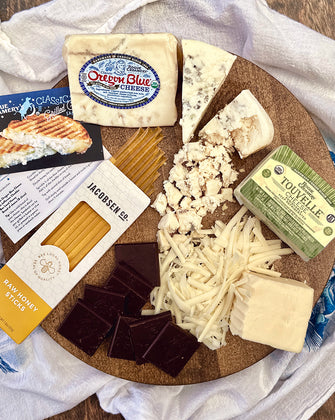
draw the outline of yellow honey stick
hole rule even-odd
[[[127,141],[110,160],[117,167],[148,196],[154,193],[154,182],[160,175],[158,170],[166,161],[164,154],[158,147],[158,143],[163,139],[162,130],[158,127],[156,128],[138,129]],[[79,263],[94,247],[106,234],[111,228],[109,224],[85,202],[80,202],[43,242],[42,245],[53,245],[57,246],[64,251],[69,260],[70,271],[72,271]]]
[[[90,208],[85,219],[82,221],[81,225],[75,226],[77,227],[73,229],[69,229],[67,236],[64,234],[63,239],[57,246],[65,252],[68,253],[70,248],[72,249],[74,241],[78,240],[85,237],[83,232],[84,232],[91,227],[94,227],[94,224],[97,223],[99,215],[93,213],[93,210]],[[74,225],[77,223],[74,221]]]
[[[72,210],[69,214],[63,221],[62,223],[55,228],[43,242],[42,245],[45,245],[50,244],[54,245],[57,240],[62,234],[66,232],[73,222],[72,217],[75,211],[80,211],[81,206],[82,208],[83,206],[83,202],[82,204],[81,202],[79,207]]]
[[[113,157],[112,159],[118,163],[118,167],[122,165],[125,160],[133,157],[135,153],[141,153],[144,146],[145,146],[161,133],[161,129],[158,127],[154,129],[147,128],[145,131],[141,128],[125,143]]]
[[[137,166],[140,161],[151,151],[151,153],[153,148],[162,140],[158,137],[157,139],[153,138],[148,141],[144,137],[142,143],[138,144],[138,148],[127,155],[123,154],[121,163],[117,158],[115,161],[118,168],[124,173],[131,173],[132,169]]]
[[[156,179],[161,175],[157,172],[151,179],[148,179],[144,181],[142,187],[139,188],[144,192],[147,191],[146,193],[148,196],[153,194],[155,190],[153,183],[154,183]]]
[[[134,156],[130,157],[130,155],[120,166],[118,163],[118,167],[123,173],[127,172],[129,173],[138,166],[141,161],[152,154],[156,151],[157,153],[157,150],[155,150],[156,145],[162,140],[158,137],[153,139],[149,142],[141,145],[141,152],[137,152]]]
[[[123,146],[121,146],[119,150],[115,153],[111,159],[112,160],[116,161],[120,164],[122,163],[124,158],[125,158],[130,155],[129,154],[133,153],[134,149],[136,149],[136,145],[140,142],[143,137],[145,129],[139,128],[126,142]]]
[[[118,167],[124,164],[126,160],[135,155],[139,147],[141,146],[142,142],[148,140],[146,137],[147,133],[147,130],[139,129],[119,150],[110,160],[114,163],[117,162]]]
[[[156,161],[163,155],[164,156],[163,152],[156,150],[155,150],[148,155],[140,162],[139,163],[137,167],[133,169],[132,174],[132,179],[134,183],[136,183],[139,176],[142,174],[146,173],[150,168],[155,167],[156,169]]]
[[[94,247],[106,234],[110,230],[110,226],[105,220],[101,218],[96,224],[95,228],[91,229],[89,233],[86,236],[84,241],[79,242],[76,247],[74,247],[68,255],[70,266],[69,268],[71,272],[77,265]]]
[[[76,229],[81,229],[83,224],[87,222],[87,218],[92,214],[90,206],[86,202],[81,202],[75,207],[58,227],[43,241],[42,245],[47,245],[49,244],[57,246],[63,249],[66,243],[70,242],[72,235]]]
[[[133,154],[138,151],[140,146],[144,143],[148,143],[152,138],[157,136],[161,132],[161,128],[152,129],[148,128],[144,130],[144,129],[140,128],[129,138],[123,146],[121,146],[119,150],[113,155],[113,159],[117,161],[121,165],[125,158],[135,155]]]
[[[86,238],[88,234],[92,231],[100,220],[104,220],[101,216],[96,213],[93,209],[91,209],[91,213],[89,217],[88,218],[87,222],[71,235],[70,236],[72,240],[64,248],[61,245],[60,248],[69,256],[73,249],[77,247],[79,243],[84,243],[88,240]]]
[[[147,185],[143,183],[146,181],[151,179],[149,178],[154,178],[157,173],[159,177],[158,169],[163,165],[165,161],[164,156],[160,155],[152,165],[147,168],[145,172],[140,173],[136,175],[134,183],[137,185]],[[156,178],[151,182],[153,183]]]

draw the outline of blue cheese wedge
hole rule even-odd
[[[182,137],[183,143],[188,143],[192,138],[196,129],[208,106],[224,82],[236,58],[237,57],[219,48],[200,41],[192,40],[182,40],[182,47],[184,60],[183,69],[182,102],[182,118],[180,122],[182,129]]]
[[[302,159],[287,146],[282,145],[269,154],[243,181],[235,190],[234,194],[240,204],[244,205],[269,227],[276,235],[286,243],[305,261],[315,257],[335,238],[335,190]]]
[[[199,133],[199,137],[204,139],[212,143],[222,144],[226,144],[232,141],[234,147],[237,151],[242,159],[266,147],[272,142],[274,134],[274,129],[273,124],[269,116],[263,107],[255,97],[249,90],[243,90],[235,99],[228,104],[213,117]]]
[[[177,40],[173,35],[166,33],[155,34],[96,34],[72,35],[67,38],[64,45],[63,56],[67,64],[69,83],[74,119],[106,126],[133,127],[162,126],[173,126],[177,119],[177,112],[175,100],[178,79]]]
[[[298,353],[302,350],[310,316],[312,311],[314,291],[312,288],[301,282],[292,279],[278,278],[250,273],[245,273],[242,279],[247,281],[237,289],[243,299],[236,296],[233,305],[230,317],[229,327],[233,335],[239,335],[241,338],[271,346],[275,348]]]

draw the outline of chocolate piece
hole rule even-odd
[[[129,360],[135,360],[135,354],[130,334],[130,324],[136,320],[136,318],[127,317],[119,316],[107,355],[110,357]]]
[[[118,294],[104,288],[90,285],[85,285],[84,296],[84,302],[89,303],[94,311],[104,319],[114,325],[120,312],[122,314],[124,310],[126,294]]]
[[[142,297],[143,299],[148,300],[149,296],[152,289],[151,285],[147,284],[145,280],[135,271],[124,263],[119,263],[116,267],[113,272],[113,276],[116,277],[131,290],[132,290]]]
[[[196,337],[169,321],[165,326],[144,354],[143,357],[146,361],[150,362],[165,372],[174,377],[177,376],[197,349],[200,343],[197,341]]]
[[[140,273],[147,283],[151,285],[153,288],[160,285],[160,270],[159,272],[158,246],[156,242],[146,242],[144,243],[138,243],[116,244],[115,247],[115,258],[118,263],[125,262],[129,267],[133,268],[136,272]]]
[[[105,285],[103,286],[107,289],[115,293],[122,294],[128,294],[129,290],[129,288],[116,277],[112,274]]]
[[[125,301],[125,305],[124,309],[123,314],[129,316],[140,316],[142,308],[147,300],[140,296],[134,291],[130,289],[121,281],[117,278],[112,275],[105,286],[106,290],[110,290],[113,292],[122,294],[127,293]]]
[[[90,356],[92,356],[108,334],[111,328],[111,324],[102,318],[96,313],[92,309],[89,305],[84,303],[80,298],[77,302],[58,329],[59,333],[71,342]]]
[[[143,316],[138,320],[130,325],[130,333],[135,353],[135,359],[137,364],[141,364],[146,363],[142,356],[146,351],[157,336],[166,324],[168,322],[172,320],[171,312],[167,311],[156,315]]]

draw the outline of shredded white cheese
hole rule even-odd
[[[280,257],[293,252],[288,248],[282,248],[280,240],[268,240],[263,236],[259,220],[255,217],[246,216],[247,209],[243,206],[226,225],[218,220],[211,229],[194,231],[186,235],[180,234],[171,235],[166,229],[160,233],[164,235],[164,246],[161,250],[160,257],[161,285],[151,292],[151,302],[154,307],[153,311],[146,310],[146,314],[162,312],[168,310],[174,315],[177,325],[189,331],[208,347],[212,349],[217,349],[226,344],[225,336],[228,330],[228,323],[234,295],[243,300],[243,288],[239,288],[241,284],[241,276],[244,271],[266,274],[277,278],[281,274],[272,268],[272,263]]]

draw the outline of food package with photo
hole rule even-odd
[[[46,90],[0,96],[0,174],[34,170],[38,169],[69,165],[86,162],[103,160],[103,151],[100,130],[100,126],[80,122],[72,119],[72,109],[69,88],[65,87]]]

